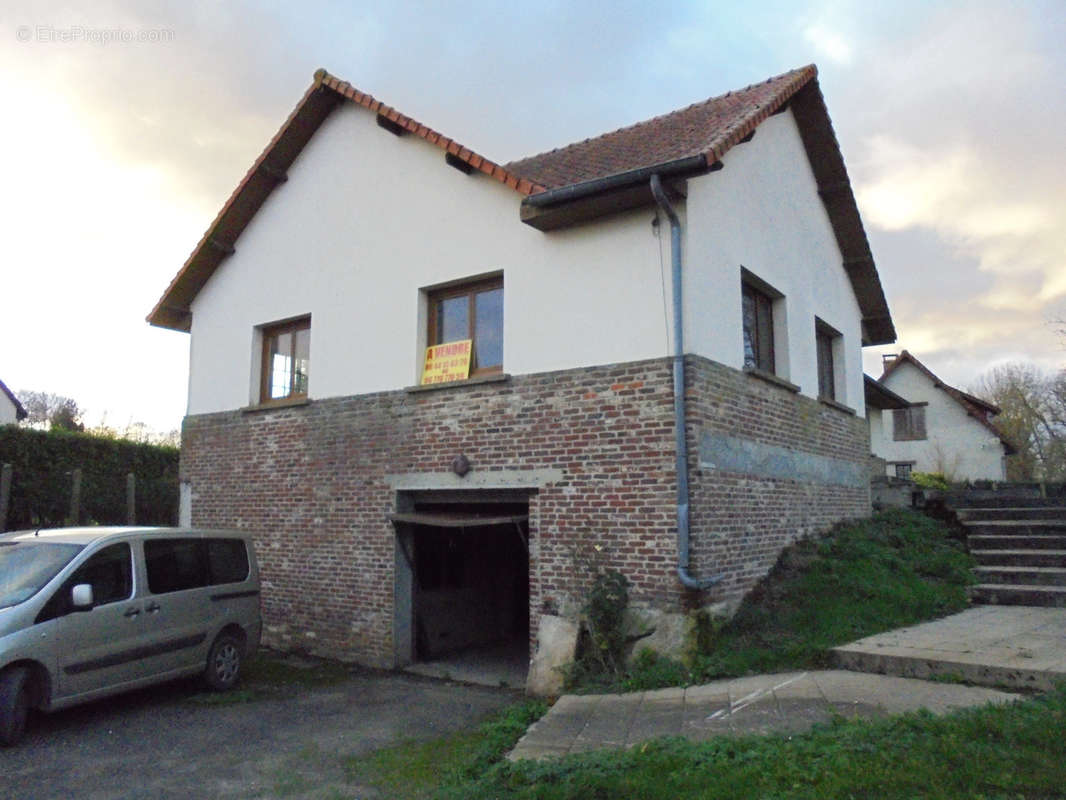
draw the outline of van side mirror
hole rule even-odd
[[[75,611],[84,611],[91,610],[93,606],[93,592],[91,584],[79,584],[72,587],[71,594],[72,605]]]

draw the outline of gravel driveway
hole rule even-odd
[[[340,682],[321,688],[288,687],[266,699],[218,705],[203,704],[202,688],[195,682],[177,682],[33,719],[23,743],[0,752],[0,797],[21,800],[131,798],[198,800],[205,798],[375,798],[370,789],[345,782],[342,758],[365,753],[405,738],[427,738],[464,728],[519,698],[515,691],[462,685],[399,674],[355,671]]]

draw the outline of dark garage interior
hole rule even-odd
[[[529,653],[529,614],[528,501],[509,502],[496,496],[479,497],[465,493],[453,498],[420,498],[409,504],[410,510],[392,515],[410,571],[410,660],[418,672],[489,683],[513,685],[524,682]]]

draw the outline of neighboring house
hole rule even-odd
[[[23,419],[27,416],[27,412],[18,399],[2,381],[0,381],[0,425],[13,424]]]
[[[883,450],[885,411],[910,408],[910,403],[870,376],[864,374],[864,391],[866,414],[869,431],[871,462],[871,477],[879,477],[888,474],[895,476],[895,471],[888,470],[885,458],[877,452]]]
[[[905,350],[887,362],[879,384],[909,402],[906,408],[893,407],[890,414],[868,408],[873,453],[885,460],[888,476],[909,477],[911,472],[943,473],[949,480],[1006,480],[1005,458],[1016,450],[993,423],[992,418],[1001,411],[994,405],[944,383],[914,356]]]
[[[596,138],[500,166],[320,70],[305,96],[245,177],[148,318],[152,324],[190,333],[190,381],[181,457],[183,518],[195,524],[255,530],[262,564],[267,642],[389,667],[509,637],[525,656],[543,615],[576,616],[596,566],[625,573],[634,605],[672,618],[699,607],[732,608],[775,563],[782,546],[842,519],[868,515],[870,506],[861,346],[895,341],[895,332],[813,66]],[[423,372],[428,347],[450,344],[431,353],[443,366]],[[674,358],[677,324],[683,332],[683,359]],[[438,384],[450,368],[464,376],[468,379]],[[675,438],[677,412],[686,436]]]

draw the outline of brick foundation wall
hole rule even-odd
[[[770,567],[784,543],[839,519],[869,513],[868,491],[760,478],[700,468],[699,441],[704,430],[729,431],[823,455],[849,459],[858,451],[865,463],[868,447],[863,420],[706,360],[690,357],[688,434],[692,456],[693,572],[697,575],[726,570],[730,577],[703,597],[690,597],[676,580],[676,530],[672,384],[669,359],[514,377],[505,382],[317,400],[303,406],[199,415],[185,419],[180,478],[191,485],[193,525],[254,530],[263,579],[265,642],[384,667],[393,665],[395,533],[386,515],[395,509],[397,493],[388,476],[447,475],[453,457],[463,452],[472,464],[471,478],[501,471],[555,471],[559,477],[538,488],[530,497],[530,624],[534,633],[541,610],[574,610],[590,582],[587,560],[621,570],[630,580],[633,601],[666,610],[740,596]]]
[[[690,598],[703,603],[727,602],[732,607],[771,569],[785,545],[829,527],[840,520],[869,516],[871,507],[868,479],[869,437],[865,419],[754,376],[693,355],[686,357],[687,432],[690,451],[690,500],[692,508],[692,572],[698,575],[724,574],[723,580],[702,597]],[[742,440],[756,451],[748,468],[721,467],[714,446],[723,440]],[[773,457],[782,458],[775,471]]]
[[[402,391],[316,401],[304,406],[264,411],[216,413],[185,419],[180,477],[191,485],[193,525],[255,530],[264,586],[265,641],[272,645],[302,648],[383,667],[393,664],[394,531],[386,516],[394,508],[396,494],[386,475],[448,472],[454,455],[467,455],[475,475],[498,470],[560,470],[563,478],[540,488],[530,499],[530,599],[532,632],[541,609],[573,609],[590,580],[581,562],[590,557],[631,577],[633,598],[654,606],[677,606],[680,592],[671,572],[675,558],[672,393],[668,361],[656,361],[517,377],[509,381],[420,392]]]

